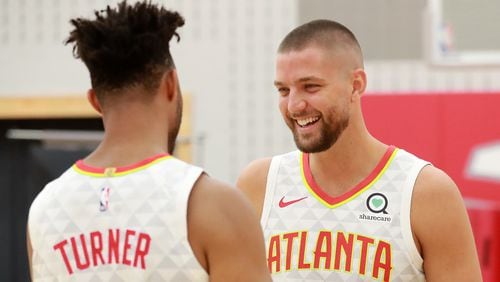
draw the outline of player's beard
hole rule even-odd
[[[174,119],[170,127],[169,125],[168,140],[168,152],[171,156],[174,153],[176,141],[179,132],[182,119],[183,102],[182,97],[180,90],[179,88],[178,90],[177,105]]]
[[[297,124],[295,120],[290,118],[285,119],[287,124],[291,130],[294,137],[295,144],[300,151],[307,153],[316,153],[324,151],[330,148],[339,138],[349,123],[349,113],[345,111],[338,113],[332,109],[327,115],[322,115],[322,118],[318,121],[319,125],[319,130],[311,134],[304,135],[297,132]]]

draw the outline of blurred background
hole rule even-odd
[[[485,281],[500,281],[500,31],[500,2],[496,0],[272,0],[172,0],[159,2],[181,13],[186,18],[186,25],[180,29],[181,42],[171,42],[171,50],[178,69],[185,100],[184,118],[176,152],[178,157],[205,168],[210,175],[233,184],[241,170],[254,159],[294,150],[293,140],[278,111],[278,95],[273,86],[275,51],[280,40],[296,25],[318,18],[333,19],[346,25],[355,33],[363,49],[368,80],[368,89],[363,101],[363,109],[369,130],[379,139],[412,152],[446,171],[457,183],[466,202],[473,227]],[[118,1],[81,0],[0,0],[0,240],[3,244],[0,253],[0,281],[28,281],[25,241],[25,224],[30,203],[44,185],[94,148],[102,136],[102,125],[98,115],[87,105],[85,94],[91,83],[84,65],[72,57],[71,47],[62,45],[70,30],[69,18],[91,16],[93,11]]]

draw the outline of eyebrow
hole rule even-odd
[[[313,80],[316,81],[324,82],[326,80],[313,76],[309,76],[307,77],[301,78],[297,81],[300,82],[305,82]]]
[[[304,77],[297,80],[296,82],[302,82],[314,81],[325,82],[325,80],[314,76],[307,76],[309,77]],[[276,86],[280,86],[285,85],[282,82],[278,81],[274,81],[274,85]]]
[[[274,85],[277,86],[281,86],[284,84],[278,81],[274,81]]]

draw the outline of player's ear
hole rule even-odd
[[[356,99],[360,99],[361,95],[363,94],[365,90],[367,85],[366,74],[364,70],[362,69],[357,69],[353,71],[352,84],[352,94],[351,98],[352,100]]]
[[[164,85],[165,93],[168,100],[169,101],[173,101],[175,100],[177,95],[181,95],[178,92],[179,87],[178,86],[178,79],[176,69],[172,69],[164,73],[162,78],[162,82]]]
[[[87,92],[87,98],[92,107],[100,114],[102,114],[102,109],[99,101],[94,90],[95,89],[89,89]]]

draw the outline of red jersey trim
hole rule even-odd
[[[131,173],[148,168],[150,166],[160,161],[171,158],[173,157],[168,154],[159,154],[154,156],[138,162],[134,164],[126,166],[118,167],[114,167],[102,168],[94,167],[84,164],[83,160],[79,160],[73,165],[73,169],[79,173],[82,174],[97,177],[106,177],[119,176]]]
[[[300,159],[302,176],[304,184],[313,196],[329,208],[334,208],[348,202],[372,186],[381,176],[392,161],[398,149],[393,146],[389,146],[387,150],[375,168],[367,177],[347,192],[337,197],[333,197],[327,194],[314,180],[310,167],[309,158],[309,154],[305,153],[301,153]]]

